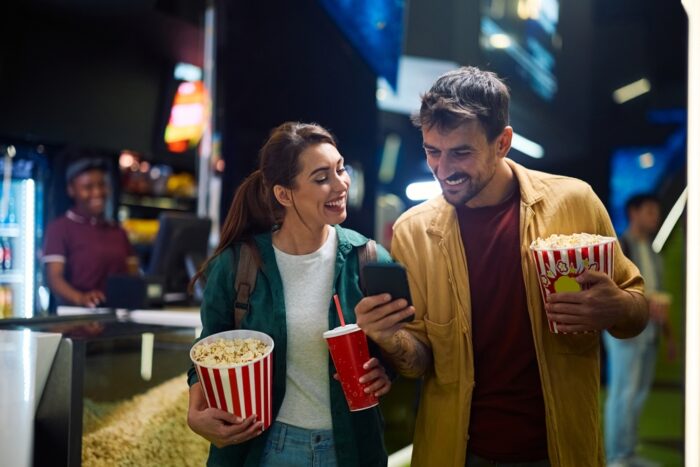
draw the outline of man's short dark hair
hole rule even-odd
[[[661,203],[659,198],[655,194],[649,193],[641,193],[633,196],[628,199],[625,204],[625,212],[629,220],[629,214],[631,210],[640,208],[644,204],[650,202],[660,205]]]
[[[510,96],[508,88],[504,83],[495,73],[481,70],[475,67],[462,67],[441,75],[428,92],[421,96],[422,103],[419,113],[412,117],[412,121],[419,128],[432,129],[435,125],[441,131],[450,131],[469,121],[478,120],[485,130],[488,141],[493,141],[509,123],[509,106]]]
[[[84,158],[71,162],[66,169],[66,182],[69,184],[78,176],[83,173],[92,170],[100,170],[104,172],[108,172],[109,168],[106,160],[98,158]]]

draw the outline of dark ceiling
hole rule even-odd
[[[101,108],[116,109],[117,116],[123,119],[122,146],[144,146],[161,109],[157,92],[164,85],[162,76],[176,60],[201,64],[203,47],[202,22],[205,0],[28,0],[12,8],[6,22],[0,55],[0,101],[10,102],[18,114],[0,118],[0,135],[8,132],[37,139],[46,136],[35,132],[37,116],[46,115],[45,128],[57,120],[73,121],[71,125],[46,134],[54,138],[63,130],[67,138],[78,137],[75,128],[98,117],[93,93],[112,93],[124,104],[119,86],[136,87],[138,109],[99,98]],[[561,0],[560,5],[560,27],[564,42],[558,65],[559,91],[552,104],[544,104],[528,91],[514,86],[512,116],[515,128],[546,147],[547,157],[534,161],[514,152],[514,157],[535,168],[570,174],[581,173],[604,191],[607,184],[607,171],[595,168],[606,164],[613,149],[623,145],[660,145],[675,127],[649,123],[647,116],[653,109],[684,108],[686,99],[687,21],[680,0]],[[479,0],[407,0],[404,53],[489,67],[478,48]],[[44,88],[47,77],[79,71],[87,76],[74,78],[80,85],[74,92],[88,97],[71,102],[53,99]],[[650,79],[652,92],[621,105],[612,102],[612,90],[643,77]],[[87,139],[95,143],[106,137],[116,145],[120,136],[103,134]],[[129,118],[137,120],[139,131],[128,127]],[[60,118],[65,111],[77,113],[70,118]],[[87,106],[82,116],[73,107]],[[78,86],[59,79],[63,87]],[[71,59],[67,50],[78,50]],[[221,92],[226,92],[226,83],[220,83]],[[265,21],[264,15],[249,21]],[[277,42],[284,45],[284,37],[278,37]],[[95,80],[89,73],[100,72]],[[23,126],[33,128],[23,133]],[[234,59],[223,55],[220,60]]]
[[[0,44],[0,102],[4,110],[0,115],[0,137],[45,144],[73,144],[113,151],[128,148],[151,155],[162,145],[162,133],[174,90],[173,68],[177,61],[203,65],[203,1],[172,1],[112,0],[96,2],[85,0],[31,0],[12,6],[3,17],[3,40]]]

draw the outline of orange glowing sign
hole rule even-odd
[[[202,81],[181,82],[174,98],[170,116],[165,132],[164,138],[169,150],[173,152],[183,152],[199,143],[208,121],[209,111],[209,98]]]

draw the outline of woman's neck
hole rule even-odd
[[[292,225],[292,223],[285,221],[280,228],[273,234],[272,239],[273,245],[280,250],[288,254],[297,255],[309,254],[320,249],[327,239],[329,231],[332,227],[328,225],[324,225],[318,228],[314,228],[304,225]]]

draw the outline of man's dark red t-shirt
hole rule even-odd
[[[479,208],[458,207],[457,215],[467,259],[472,312],[472,333],[475,375],[475,384],[471,406],[468,450],[476,455],[491,460],[505,462],[521,462],[541,460],[548,458],[544,404],[540,379],[527,304],[521,261],[519,226],[520,197],[518,189],[510,198],[499,205]]]
[[[67,282],[73,287],[82,292],[94,290],[106,291],[107,278],[111,275],[126,274],[128,270],[127,265],[128,258],[135,258],[135,253],[125,231],[118,224],[99,218],[86,218],[69,209],[66,214],[50,223],[46,228],[42,260],[44,263],[55,262],[65,263],[65,274]],[[62,303],[59,297],[57,302]]]

